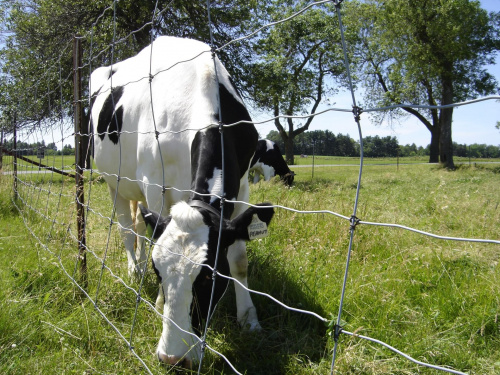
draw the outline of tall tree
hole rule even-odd
[[[3,28],[1,35],[5,42],[0,51],[0,115],[6,118],[16,111],[18,126],[30,128],[51,126],[52,122],[71,115],[72,101],[72,62],[71,43],[74,35],[81,35],[83,42],[85,71],[84,76],[88,76],[88,69],[110,64],[133,55],[150,43],[152,35],[172,35],[192,38],[209,42],[210,36],[206,2],[200,1],[165,0],[151,1],[122,0],[118,2],[95,0],[0,0],[0,23]],[[233,0],[218,0],[211,3],[211,19],[214,30],[215,46],[220,46],[243,34],[250,18],[253,1]],[[244,66],[247,58],[246,45],[244,41],[228,45],[219,55],[235,78],[235,82],[245,82],[248,78]],[[153,30],[153,16],[156,3],[158,6]]]
[[[358,50],[358,57],[362,64],[360,71],[366,82],[366,102],[369,106],[378,107],[397,104],[420,104],[434,106],[444,106],[495,92],[497,84],[493,76],[484,69],[485,65],[494,63],[495,54],[500,48],[500,13],[488,13],[480,7],[478,0],[368,0],[357,4],[356,11],[362,38]],[[423,109],[405,107],[383,113],[398,116],[406,114],[415,116],[431,133],[430,162],[440,162],[443,167],[454,168],[452,145],[452,124],[453,108]]]
[[[308,129],[314,117],[310,117],[305,120],[294,119],[289,116],[314,114],[321,103],[326,102],[326,98],[337,91],[335,84],[343,80],[345,70],[343,62],[338,23],[335,14],[335,10],[330,4],[311,8],[298,16],[262,31],[255,45],[256,58],[250,69],[253,81],[250,93],[257,106],[273,113],[275,117],[274,123],[284,143],[287,164],[294,164],[294,138]],[[273,0],[265,3],[264,22],[275,22],[289,17],[305,7],[308,1],[291,1]]]

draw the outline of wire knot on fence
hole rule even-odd
[[[362,114],[363,110],[361,107],[357,106],[353,106],[352,113],[353,111],[355,121],[358,122],[360,121],[360,115]]]
[[[356,226],[360,223],[360,219],[354,215],[353,214],[350,218],[350,229],[351,231],[355,230]]]

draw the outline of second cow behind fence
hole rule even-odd
[[[138,263],[134,250],[135,235],[129,205],[130,201],[143,201],[142,215],[153,231],[153,238],[157,241],[152,252],[153,264],[164,291],[163,331],[157,348],[158,359],[169,364],[180,364],[188,367],[200,357],[201,343],[195,335],[201,321],[209,316],[228,283],[228,278],[216,277],[214,298],[211,303],[213,266],[221,273],[235,278],[237,317],[240,324],[251,329],[259,329],[260,325],[247,286],[247,258],[245,241],[265,231],[274,213],[273,209],[265,205],[247,208],[245,204],[234,204],[230,200],[249,201],[248,170],[257,145],[258,136],[247,111],[226,70],[207,45],[193,40],[170,37],[160,37],[135,56],[111,66],[98,68],[91,74],[90,89],[92,96],[91,121],[93,135],[95,163],[109,186],[111,197],[116,203],[116,211],[128,257],[129,273],[141,272],[141,261],[145,260],[143,248]],[[215,265],[220,229],[222,254]],[[138,233],[144,236],[145,224],[138,225]],[[219,129],[218,122],[236,125]]]
[[[274,142],[267,139],[260,139],[258,142],[256,152],[252,160],[250,170],[254,172],[254,176],[253,183],[257,183],[260,179],[260,175],[264,176],[264,180],[267,181],[272,177],[279,175],[281,179],[287,186],[291,186],[293,182],[295,174],[294,172],[290,170],[285,160],[284,160],[278,145]]]

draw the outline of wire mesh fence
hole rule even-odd
[[[116,28],[116,12],[120,5],[116,0],[96,20],[90,34],[76,38],[88,42],[88,50],[84,47],[82,63],[76,64],[75,71],[85,75],[90,84],[81,97],[75,94],[75,104],[91,108],[99,94],[111,98],[114,114],[118,109],[114,94],[118,88],[140,84],[148,88],[147,111],[150,121],[149,129],[129,132],[110,126],[104,131],[94,129],[94,134],[86,127],[91,113],[71,114],[81,126],[68,136],[69,119],[63,115],[63,89],[73,84],[73,74],[64,77],[61,61],[48,63],[47,73],[59,76],[59,88],[44,87],[43,78],[32,86],[36,103],[39,95],[59,96],[60,101],[53,102],[46,112],[53,113],[50,123],[18,130],[16,138],[26,144],[40,144],[47,139],[64,153],[60,156],[54,149],[42,156],[37,150],[14,147],[15,152],[4,161],[4,171],[12,173],[16,197],[13,201],[19,211],[27,229],[44,250],[50,254],[64,274],[86,298],[148,374],[158,373],[158,367],[153,365],[154,349],[161,325],[167,320],[192,340],[191,350],[202,350],[197,373],[204,373],[216,365],[238,374],[250,371],[233,362],[221,343],[222,337],[213,332],[227,324],[223,319],[217,322],[220,306],[215,309],[213,323],[209,318],[199,335],[184,330],[179,323],[164,316],[155,306],[157,282],[150,266],[154,241],[119,222],[117,203],[120,184],[139,183],[146,189],[161,191],[162,200],[158,210],[166,215],[172,203],[165,200],[165,191],[183,197],[199,193],[190,188],[135,179],[122,175],[122,157],[114,173],[97,170],[90,159],[92,137],[117,136],[117,146],[124,160],[131,151],[121,144],[120,136],[149,136],[162,166],[162,182],[169,162],[161,152],[159,137],[171,134],[183,135],[214,127],[220,130],[236,126],[242,123],[207,123],[195,129],[185,125],[182,129],[166,130],[160,126],[160,111],[155,103],[153,86],[157,79],[170,70],[197,60],[199,54],[159,70],[153,70],[154,47],[150,47],[148,75],[134,74],[134,79],[118,85],[113,84],[114,67],[118,62],[115,52],[128,43],[132,34],[121,37],[114,36],[108,48],[95,51],[93,45],[100,22],[111,17]],[[276,211],[274,226],[300,226],[313,221],[310,238],[294,238],[294,230],[249,245],[253,252],[261,252],[262,260],[255,256],[261,268],[268,266],[281,275],[277,268],[291,259],[286,255],[275,265],[268,264],[275,259],[261,249],[267,246],[273,248],[307,247],[318,238],[314,232],[337,226],[346,229],[336,241],[322,238],[325,243],[316,245],[324,250],[332,246],[325,254],[311,254],[314,249],[296,257],[302,264],[296,272],[300,276],[302,267],[317,267],[316,261],[328,264],[333,261],[344,264],[343,272],[334,271],[336,280],[317,295],[328,295],[327,300],[336,299],[336,311],[327,310],[307,294],[319,287],[316,280],[289,279],[294,283],[305,284],[304,292],[290,294],[303,298],[308,302],[281,297],[279,288],[271,292],[249,287],[239,280],[194,259],[173,253],[181,261],[208,268],[214,279],[229,280],[259,299],[257,306],[264,306],[276,316],[266,315],[274,326],[290,314],[304,314],[304,324],[314,330],[325,326],[321,345],[325,348],[317,361],[328,362],[330,372],[335,373],[344,335],[379,345],[420,366],[455,374],[465,374],[444,364],[438,366],[427,360],[416,359],[377,338],[359,334],[360,327],[354,327],[354,333],[346,330],[345,314],[352,315],[344,306],[349,301],[355,305],[365,301],[357,301],[350,271],[352,260],[354,248],[365,237],[357,235],[361,226],[378,228],[377,235],[384,236],[383,230],[400,230],[402,237],[412,233],[410,238],[427,247],[435,245],[413,235],[442,240],[494,246],[500,244],[500,240],[440,234],[399,223],[369,221],[364,219],[363,199],[360,195],[364,176],[363,144],[361,114],[389,108],[360,109],[351,81],[352,109],[334,108],[307,116],[278,115],[279,118],[303,118],[321,115],[327,111],[351,112],[358,131],[361,154],[358,172],[350,191],[351,202],[343,202],[343,214],[329,209],[332,197],[322,197],[326,202],[314,203],[315,210],[299,200],[289,200],[283,191],[273,206]],[[290,16],[273,23],[262,25],[250,34],[216,48],[212,37],[212,46],[202,53],[211,57],[218,77],[216,56],[231,44],[253,37],[261,31],[307,13],[310,8],[333,2],[341,33],[345,30],[342,23],[341,2],[319,1],[308,5]],[[127,267],[120,230],[130,232],[150,245],[146,246],[146,259],[141,259],[135,278],[131,276]],[[109,88],[94,88],[88,76],[105,60],[111,72]],[[222,212],[225,204],[245,207],[257,207],[254,202],[268,190],[253,189],[250,203],[245,200],[236,200],[226,204],[224,194],[212,194],[212,198],[220,200]],[[151,41],[156,40],[155,25],[161,14],[168,11],[170,5],[163,9],[155,9],[147,26],[152,28]],[[454,286],[453,292],[460,295],[460,289],[441,259],[442,271]],[[342,38],[347,77],[350,82],[347,46]],[[81,190],[75,193],[73,176],[80,176]],[[110,198],[106,181],[116,180]],[[61,59],[72,53],[67,45],[61,52]],[[261,270],[253,268],[248,279],[252,286],[252,272],[258,277]],[[74,136],[77,161],[70,152]],[[217,256],[225,256],[218,239]],[[209,24],[211,28],[210,5],[207,1]],[[459,106],[477,102],[471,101],[452,105]],[[477,100],[496,100],[500,97],[490,97]],[[225,167],[223,163],[221,176],[224,180]],[[210,302],[215,305],[213,289]],[[264,122],[274,121],[277,117],[271,117]],[[121,314],[120,309],[128,310],[126,315]],[[224,146],[224,130],[220,141]],[[272,189],[284,189],[271,184]],[[216,92],[218,101],[223,94]],[[423,107],[408,104],[404,107]],[[65,148],[70,155],[64,155]]]

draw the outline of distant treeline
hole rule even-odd
[[[27,156],[39,155],[39,154],[43,149],[43,154],[48,156],[51,155],[73,155],[75,151],[74,148],[70,144],[64,145],[62,150],[58,150],[58,149],[55,143],[50,143],[46,145],[44,141],[41,142],[31,143],[17,141],[16,148],[18,152],[18,155]],[[8,150],[13,150],[14,148],[13,139],[4,142],[3,147]]]
[[[353,139],[349,135],[337,134],[337,135],[327,130],[317,130],[303,133],[295,137],[294,150],[295,155],[349,156],[355,157],[360,155],[360,146],[359,142]],[[363,138],[363,144],[364,156],[369,157],[387,157],[430,156],[430,145],[424,147],[413,144],[399,145],[397,138],[392,136],[381,137],[377,136],[369,136]],[[500,158],[500,146],[495,146],[483,144],[478,144],[466,145],[453,142],[453,152],[454,156],[463,157],[486,158]],[[278,132],[273,130],[269,132],[266,138],[277,143],[282,153],[284,152],[284,143]]]
[[[295,155],[349,156],[355,157],[360,155],[360,144],[348,135],[335,134],[327,130],[317,130],[303,133],[295,137],[294,150]],[[385,137],[373,136],[363,137],[364,157],[387,157],[430,156],[430,145],[424,147],[413,144],[399,145],[396,137],[389,136]],[[474,144],[470,145],[458,144],[453,142],[453,155],[460,157],[489,158],[500,158],[500,146],[495,146],[483,144]],[[63,150],[58,150],[55,143],[50,143],[46,145],[44,141],[30,144],[25,142],[17,142],[17,149],[20,155],[28,156],[36,154],[43,149],[45,155],[73,155],[75,150],[70,144],[64,145]],[[273,130],[267,135],[267,139],[271,140],[278,144],[280,150],[284,153],[284,144],[278,132]],[[13,150],[13,140],[5,141],[3,147],[9,150]]]

